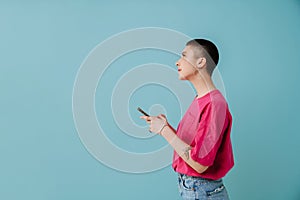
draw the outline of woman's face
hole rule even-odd
[[[176,66],[178,67],[179,79],[182,80],[190,80],[192,76],[196,75],[198,72],[196,65],[197,60],[194,55],[193,48],[192,46],[187,46],[183,49],[181,58],[176,62]]]

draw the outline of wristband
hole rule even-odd
[[[160,130],[159,130],[158,134],[161,134],[161,132],[167,125],[168,127],[168,124],[164,124]]]

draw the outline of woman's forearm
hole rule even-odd
[[[169,125],[162,129],[161,134],[173,148],[182,159],[190,166],[196,171],[199,173],[202,173],[209,167],[205,166],[204,166],[199,163],[195,161],[190,157],[191,147],[191,146],[187,144],[178,137],[174,128]]]

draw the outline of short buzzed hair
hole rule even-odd
[[[207,61],[207,71],[209,74],[211,76],[215,68],[218,63],[219,59],[219,55],[218,50],[215,44],[208,40],[204,39],[194,39],[187,42],[186,46],[191,46],[196,48],[196,51],[194,51],[194,56],[195,54],[196,58],[203,57],[205,57]]]

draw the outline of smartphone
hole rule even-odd
[[[149,117],[151,115],[148,114],[143,110],[139,107],[136,109],[144,115]]]

